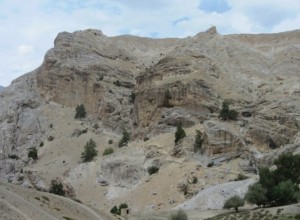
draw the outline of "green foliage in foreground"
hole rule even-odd
[[[294,155],[291,153],[287,153],[279,156],[279,158],[274,162],[278,169],[270,171],[267,167],[263,167],[259,169],[259,174],[260,178],[259,182],[254,184],[255,185],[250,186],[245,198],[249,203],[255,204],[259,206],[280,206],[295,203],[299,200],[300,190],[298,185],[300,184],[300,155]]]

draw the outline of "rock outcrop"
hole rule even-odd
[[[183,164],[187,161],[201,164],[201,168],[192,171],[187,169],[183,172],[204,172],[208,161],[212,161],[215,167],[221,166],[238,156],[240,161],[231,166],[239,167],[239,171],[255,173],[259,163],[271,164],[271,157],[287,151],[299,154],[300,120],[300,74],[299,70],[300,50],[300,30],[276,34],[248,35],[220,35],[214,26],[207,31],[185,39],[153,39],[130,36],[107,37],[99,30],[88,30],[71,33],[64,32],[59,34],[55,40],[54,47],[47,52],[41,67],[17,79],[0,94],[0,178],[26,186],[39,188],[44,190],[51,180],[57,177],[79,188],[74,188],[74,194],[88,198],[92,197],[98,202],[98,195],[86,194],[85,185],[100,192],[103,199],[119,199],[119,187],[127,187],[134,193],[139,184],[151,189],[151,178],[146,180],[148,167],[155,166],[160,168],[159,173],[175,179],[171,164]],[[97,139],[98,156],[93,163],[78,165],[83,146],[90,138]],[[176,146],[185,152],[176,158],[170,153],[174,147],[174,132],[179,121],[188,132],[188,137]],[[232,108],[239,112],[237,121],[221,122],[218,117],[223,100],[230,102]],[[203,155],[193,153],[194,129],[200,129],[204,136],[203,147],[207,153]],[[199,195],[206,195],[216,192],[216,200],[224,201],[231,193],[219,194],[223,186],[214,186],[213,190],[203,190]],[[121,149],[117,146],[124,128],[131,136],[128,146]],[[86,119],[74,119],[75,106],[83,104],[87,112]],[[242,187],[243,193],[252,180],[227,184],[228,191]],[[28,150],[34,147],[38,148],[38,161],[28,158]],[[106,157],[99,155],[108,147],[112,147],[117,153]],[[206,207],[201,199],[202,208],[219,207],[223,204],[212,201]],[[224,176],[219,175],[209,184],[218,184],[225,181]],[[37,176],[33,182],[24,174],[28,171]],[[147,146],[154,146],[150,153],[144,150]],[[157,188],[164,183],[155,180]],[[142,150],[140,154],[133,154],[138,149]],[[148,204],[150,200],[145,200],[142,204]]]

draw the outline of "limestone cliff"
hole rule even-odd
[[[300,103],[300,30],[283,33],[252,35],[247,34],[235,35],[219,35],[215,27],[195,36],[182,39],[154,39],[131,36],[107,37],[99,30],[88,30],[71,33],[64,32],[59,34],[55,40],[54,47],[47,52],[42,65],[34,71],[19,78],[0,94],[0,176],[15,183],[26,177],[22,184],[35,186],[39,179],[31,179],[33,171],[43,178],[46,183],[51,178],[60,176],[78,186],[77,193],[85,198],[86,192],[79,190],[82,185],[81,179],[92,175],[87,170],[97,169],[97,177],[105,178],[105,184],[117,182],[129,188],[144,183],[147,173],[145,169],[152,164],[162,166],[162,173],[169,169],[178,169],[177,165],[163,167],[172,156],[170,153],[174,145],[173,135],[178,122],[182,123],[184,128],[201,129],[204,133],[204,144],[206,155],[201,163],[205,164],[213,156],[234,151],[241,159],[241,170],[255,170],[256,162],[253,158],[259,159],[265,156],[267,160],[285,149],[299,153]],[[130,132],[135,146],[140,152],[137,160],[132,152],[124,150],[119,153],[119,158],[105,160],[100,156],[103,164],[78,165],[81,151],[88,138],[94,138],[99,145],[99,149],[104,150],[108,145],[108,140],[113,141],[112,145],[117,152],[117,143],[124,128]],[[231,103],[230,107],[240,112],[237,121],[222,122],[218,117],[224,99]],[[193,158],[194,129],[184,141],[177,145],[185,154],[187,160]],[[87,111],[87,118],[82,120],[74,120],[75,107],[83,103]],[[39,146],[39,160],[35,162],[28,158],[27,153],[30,148]],[[114,188],[107,193],[114,198],[119,192]],[[119,176],[120,168],[124,168],[125,176]],[[162,144],[155,142],[156,137],[164,141]],[[163,194],[168,185],[159,188]],[[23,168],[31,171],[22,175]],[[149,137],[155,144],[147,144]],[[152,149],[150,162],[148,149]],[[226,181],[220,174],[219,181]],[[225,158],[213,158],[217,161],[221,161]],[[134,171],[135,176],[127,176]],[[172,190],[177,190],[177,186],[173,186]]]

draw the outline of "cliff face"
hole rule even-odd
[[[55,40],[54,47],[47,52],[43,64],[36,70],[18,79],[0,95],[0,151],[0,175],[12,181],[16,179],[16,174],[25,166],[31,163],[27,156],[29,148],[39,146],[44,140],[47,150],[41,150],[41,157],[50,158],[48,150],[67,143],[66,138],[84,145],[86,140],[80,137],[80,141],[74,141],[72,126],[87,126],[90,137],[97,138],[100,133],[105,138],[105,144],[99,141],[104,148],[108,138],[120,137],[123,127],[130,131],[134,140],[139,140],[146,137],[155,139],[157,135],[173,132],[179,121],[186,128],[194,126],[203,128],[206,146],[208,154],[232,151],[241,148],[253,147],[265,151],[291,144],[297,145],[300,141],[299,133],[300,123],[300,31],[295,31],[277,34],[257,35],[219,35],[213,27],[206,32],[183,39],[153,39],[130,36],[106,37],[101,31],[93,30],[80,31],[72,33],[60,33]],[[223,100],[231,101],[230,107],[239,111],[238,121],[223,122],[217,119]],[[75,108],[78,104],[84,104],[89,117],[78,125],[72,119]],[[56,126],[51,125],[56,118],[50,118],[49,111],[54,109],[62,111]],[[72,159],[64,171],[68,173],[78,161]],[[67,124],[63,120],[68,109],[72,111]],[[49,140],[54,133],[59,136],[52,144]],[[19,160],[13,159],[12,155],[18,156]],[[193,145],[189,138],[186,144]]]

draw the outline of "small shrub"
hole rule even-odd
[[[108,154],[113,154],[114,152],[115,151],[111,148],[106,148],[103,153],[103,156],[110,155]]]
[[[207,167],[213,167],[214,166],[214,162],[212,161],[213,162],[209,162],[207,165]]]
[[[49,140],[47,141],[53,141],[54,139],[54,137],[50,135],[47,139]]]
[[[121,147],[125,146],[127,144],[130,139],[130,135],[124,128],[123,130],[122,137],[120,141],[119,142],[118,146]]]
[[[34,146],[33,148],[30,148],[28,154],[28,158],[32,158],[34,160],[38,159],[37,150]]]
[[[113,214],[116,215],[120,215],[118,207],[116,205],[109,211]]]
[[[159,170],[159,168],[155,166],[150,166],[150,168],[149,166],[147,170],[150,175],[151,175],[158,172]]]
[[[113,84],[119,87],[120,86],[121,86],[120,82],[121,81],[117,80],[113,82]]]
[[[36,200],[40,201],[40,197],[35,197]]]
[[[56,195],[65,196],[65,192],[63,188],[63,184],[60,182],[56,180],[52,180],[51,183],[49,193],[56,194]],[[46,200],[48,200],[49,202],[48,196]]]
[[[82,153],[81,157],[83,161],[84,162],[88,162],[92,161],[95,156],[97,156],[98,152],[96,149],[96,144],[91,138],[86,144],[84,147],[84,151]]]
[[[243,174],[239,173],[237,177],[234,181],[239,181],[244,180],[249,178],[249,177]]]
[[[83,104],[79,105],[78,104],[76,108],[75,119],[80,118],[85,118],[86,116],[86,112],[85,108]]]
[[[43,147],[44,146],[44,142],[43,141],[41,142],[40,143],[39,147]]]
[[[111,138],[108,142],[108,144],[113,144],[113,140]]]
[[[127,208],[128,208],[128,205],[125,203],[121,203],[119,207],[120,212],[122,210],[120,209]]]
[[[149,140],[149,136],[148,138],[147,136],[143,138],[144,142],[148,141]]]
[[[20,158],[15,154],[11,154],[7,156],[11,159],[18,160]]]
[[[179,140],[184,139],[182,138],[186,137],[186,134],[183,128],[182,129],[182,124],[181,122],[177,124],[177,129],[175,133],[175,144],[179,142]]]
[[[182,210],[181,209],[179,210],[175,213],[170,216],[170,220],[188,220],[187,214]]]

